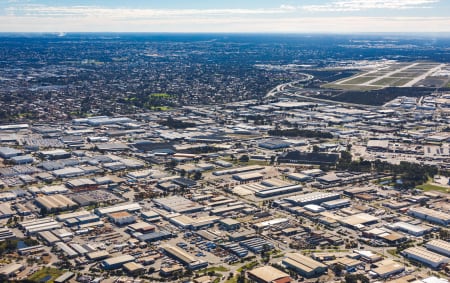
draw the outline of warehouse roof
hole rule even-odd
[[[449,259],[446,257],[436,253],[430,251],[422,247],[412,247],[405,250],[403,251],[408,254],[409,254],[425,259],[430,262],[437,264],[441,263],[442,262],[447,262]]]
[[[435,247],[443,250],[450,254],[450,242],[444,241],[445,240],[436,239],[438,240],[433,240],[428,242],[426,245],[428,247]]]
[[[262,280],[265,282],[272,282],[286,277],[290,278],[288,273],[282,272],[282,271],[271,266],[262,266],[264,267],[259,267],[254,269],[250,271],[248,271],[249,274]]]
[[[313,271],[319,268],[321,269],[326,267],[325,265],[307,256],[305,256],[299,253],[287,253],[285,259],[282,260],[286,262],[287,262],[293,266],[294,266],[308,273]]]
[[[103,261],[104,265],[106,265],[110,266],[115,265],[132,261],[136,260],[135,259],[133,256],[129,255],[122,255],[120,256],[114,257],[106,259]]]

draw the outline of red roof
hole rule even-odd
[[[291,282],[291,278],[288,276],[286,277],[280,278],[273,281],[273,283],[287,283]]]

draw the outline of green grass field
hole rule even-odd
[[[371,77],[373,76],[368,77],[362,76],[364,77],[357,77],[352,79],[352,78],[349,79],[342,82],[342,84],[349,85],[355,85],[365,83],[376,78],[377,77]]]
[[[405,78],[398,78],[398,80],[391,85],[394,86],[402,86],[412,80],[413,79]]]
[[[448,193],[450,192],[450,189],[445,187],[435,185],[427,183],[416,187],[416,188],[420,189],[424,191],[436,191]]]
[[[321,88],[327,88],[343,90],[349,90],[364,91],[368,91],[380,89],[383,87],[373,86],[355,85],[343,85],[331,83],[332,84],[326,84],[321,86]]]
[[[397,81],[398,79],[399,78],[391,77],[386,77],[388,78],[384,78],[376,81],[372,83],[374,84],[372,85],[378,85],[387,86],[391,85]]]
[[[237,272],[240,272],[244,270],[248,270],[252,269],[256,266],[258,265],[258,261],[255,261],[248,263],[244,265],[237,269]]]
[[[149,95],[150,97],[157,98],[171,98],[171,95],[170,95],[166,93],[153,93]]]
[[[45,281],[47,283],[53,283],[55,279],[65,273],[65,271],[54,268],[52,268],[46,267],[38,271],[31,275],[28,279],[36,282],[40,282],[40,281],[48,277],[50,278]]]
[[[172,109],[171,107],[167,106],[151,106],[149,109],[153,111],[168,111]]]
[[[199,273],[207,273],[213,271],[222,272],[226,272],[230,270],[223,266],[218,266],[216,267],[212,267],[200,270]]]

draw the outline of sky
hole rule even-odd
[[[450,0],[392,0],[388,1],[376,0],[254,0],[206,0],[202,1],[188,0],[70,0],[0,0],[0,32],[199,32],[258,33],[354,33],[377,32],[394,32],[431,33],[450,32]]]

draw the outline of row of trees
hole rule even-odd
[[[166,120],[160,122],[161,125],[166,126],[173,129],[183,129],[191,127],[195,127],[196,125],[195,123],[187,122],[185,122],[178,120],[173,119],[170,115]]]
[[[346,170],[356,172],[376,172],[380,173],[385,172],[393,175],[393,180],[397,186],[404,188],[411,188],[427,182],[429,178],[431,178],[439,172],[436,166],[424,165],[402,161],[398,165],[389,163],[386,161],[382,161],[378,159],[374,161],[365,160],[361,158],[358,160],[353,160],[349,151],[342,151],[341,156],[335,168],[339,170]],[[396,182],[397,180],[401,180],[401,182]]]

